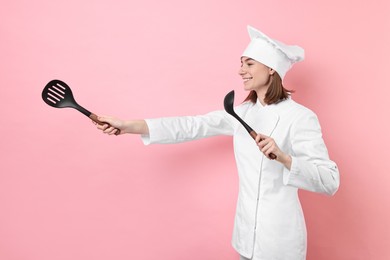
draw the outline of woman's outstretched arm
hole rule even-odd
[[[102,132],[109,135],[116,135],[119,128],[119,134],[134,134],[147,135],[149,134],[149,130],[145,120],[123,120],[115,117],[107,116],[99,116],[98,119],[103,122],[108,123],[106,124],[100,125],[95,123],[98,129],[103,131]]]

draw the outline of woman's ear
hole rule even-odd
[[[269,74],[272,76],[275,72],[275,70],[271,68],[269,68]]]

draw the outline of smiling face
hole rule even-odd
[[[246,57],[241,57],[241,67],[238,74],[242,77],[244,84],[244,89],[248,91],[254,90],[258,93],[258,97],[260,93],[261,92],[265,94],[271,82],[271,77],[275,72],[274,70],[253,59]]]

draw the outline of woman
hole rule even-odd
[[[286,260],[301,260],[306,258],[306,230],[304,218],[298,195],[298,189],[333,195],[339,187],[339,174],[336,164],[329,159],[327,149],[322,138],[321,130],[317,117],[312,111],[293,101],[290,97],[290,92],[283,87],[282,81],[286,73],[294,63],[303,60],[304,50],[298,46],[290,46],[274,40],[249,25],[248,29],[251,41],[241,57],[241,66],[239,73],[244,83],[244,89],[250,92],[245,102],[235,108],[236,113],[258,133],[255,143],[238,121],[224,111],[217,111],[201,116],[176,117],[141,120],[122,120],[111,117],[99,117],[102,121],[108,123],[97,127],[105,133],[111,135],[119,130],[121,134],[129,133],[142,135],[144,144],[159,143],[177,143],[221,134],[234,136],[234,149],[239,177],[239,191],[232,243],[242,259],[265,260],[281,259]],[[274,161],[270,157],[271,152],[277,157]]]

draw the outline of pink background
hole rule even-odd
[[[157,145],[145,147],[137,136],[112,137],[101,134],[82,114],[70,109],[57,110],[48,106],[40,98],[44,84],[57,77],[71,85],[77,101],[92,112],[128,118],[145,118],[165,116],[201,114],[221,108],[224,95],[232,89],[236,89],[237,103],[245,97],[238,71],[240,55],[249,41],[246,30],[246,24],[253,25],[273,37],[306,47],[306,60],[295,67],[285,80],[285,87],[295,89],[294,99],[314,110],[319,117],[331,157],[338,163],[341,173],[341,188],[334,198],[300,191],[308,228],[308,260],[390,259],[390,220],[389,122],[390,1],[386,0],[370,1],[310,0],[258,1],[223,1],[195,0],[148,1],[2,0],[0,12],[0,108],[1,112],[0,143],[0,260],[169,259],[238,259],[230,244],[237,192],[237,179],[230,137],[220,137],[175,145]]]

